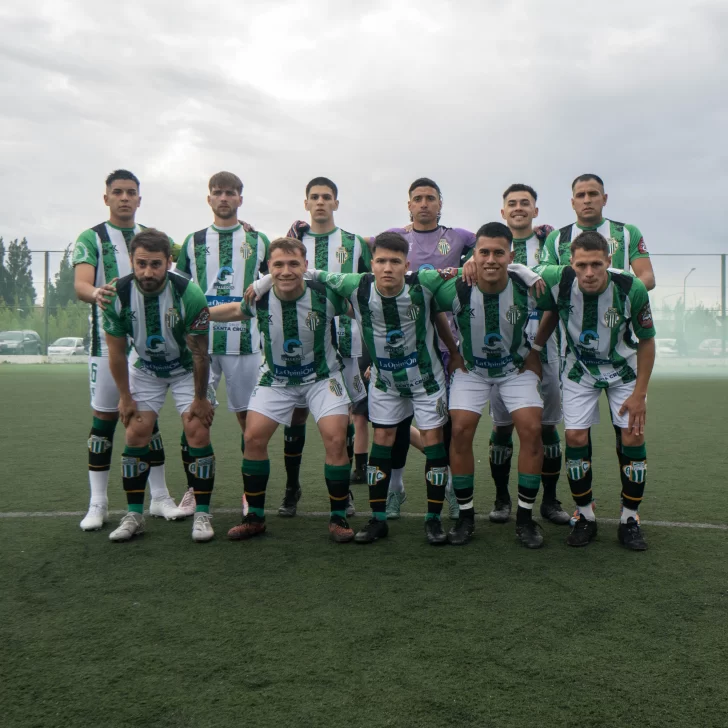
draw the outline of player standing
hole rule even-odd
[[[109,207],[109,220],[81,233],[76,243],[72,257],[75,291],[78,299],[91,304],[90,324],[89,374],[93,422],[88,441],[88,460],[90,491],[89,510],[79,526],[84,530],[99,530],[108,519],[108,483],[114,432],[118,421],[119,392],[109,369],[108,353],[103,331],[102,312],[114,294],[114,280],[132,273],[129,246],[133,236],[145,229],[134,221],[141,203],[139,179],[129,171],[121,169],[108,174],[104,203]],[[172,520],[185,515],[175,504],[168,491],[165,480],[165,456],[162,439],[155,422],[150,446],[152,451],[149,481],[151,493],[150,514]]]
[[[122,458],[122,478],[129,510],[109,537],[113,541],[126,541],[144,532],[143,507],[146,483],[149,476],[152,454],[150,447],[154,427],[168,390],[172,392],[189,446],[190,464],[186,467],[192,476],[196,505],[191,538],[198,542],[210,541],[214,534],[209,517],[209,503],[214,484],[215,460],[209,433],[214,413],[213,405],[208,399],[209,362],[208,347],[209,312],[205,295],[195,283],[175,272],[168,272],[171,262],[171,247],[168,237],[158,230],[148,229],[136,234],[130,244],[133,273],[118,279],[115,296],[104,312],[104,327],[109,355],[109,368],[120,394],[119,415],[126,429],[125,448]],[[127,339],[131,341],[135,355],[130,362],[127,358]]]

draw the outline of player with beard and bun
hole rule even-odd
[[[89,374],[93,422],[88,441],[88,462],[90,490],[90,500],[88,512],[80,524],[82,530],[99,530],[108,519],[108,485],[114,434],[119,417],[119,392],[109,369],[108,351],[104,335],[102,313],[115,293],[115,280],[132,272],[129,246],[132,238],[145,228],[134,221],[141,202],[139,179],[128,170],[118,169],[107,176],[104,200],[109,209],[109,220],[81,233],[75,245],[72,257],[75,293],[80,300],[91,304],[90,324]],[[151,494],[150,515],[171,520],[184,517],[184,512],[177,508],[167,489],[165,478],[165,454],[161,436],[155,421],[150,446],[151,452],[149,480]]]
[[[573,498],[577,506],[576,521],[566,542],[572,546],[585,546],[597,536],[597,525],[593,509],[592,482],[593,472],[589,442],[589,428],[599,423],[599,400],[602,392],[606,393],[614,426],[620,430],[619,456],[622,510],[618,534],[619,541],[630,550],[644,550],[648,547],[641,533],[638,512],[646,483],[646,460],[645,431],[647,390],[655,358],[655,331],[646,287],[639,278],[612,270],[609,242],[597,231],[584,231],[571,242],[570,267],[541,265],[536,269],[543,277],[556,304],[566,341],[566,350],[561,375],[566,445],[566,467]],[[544,319],[536,336],[541,344],[556,326]]]
[[[209,180],[207,201],[213,213],[213,225],[187,236],[181,249],[176,268],[191,277],[204,291],[210,308],[226,303],[242,301],[243,292],[258,277],[261,270],[267,270],[266,263],[269,241],[265,234],[255,231],[249,224],[238,221],[237,215],[243,201],[243,183],[235,174],[223,171],[215,174]],[[210,322],[209,351],[211,358],[211,384],[216,391],[224,374],[229,410],[235,413],[241,429],[241,451],[244,458],[244,437],[249,398],[256,383],[261,362],[260,335],[256,319],[225,323]],[[186,512],[193,511],[196,503],[190,486],[179,506]],[[190,461],[189,450],[183,434],[182,446],[183,460]],[[190,472],[186,469],[189,487]]]

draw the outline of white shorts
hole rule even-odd
[[[232,412],[246,411],[251,394],[259,379],[259,370],[262,360],[261,352],[243,355],[222,355],[216,354],[211,356],[210,375],[210,383],[216,392],[224,373],[228,403],[228,410]]]
[[[613,424],[625,429],[629,422],[629,413],[620,416],[619,411],[623,403],[634,392],[635,382],[610,386],[605,389],[594,388],[576,383],[564,376],[562,383],[564,418],[565,429],[583,430],[600,423],[599,406],[599,399],[602,392],[606,392],[607,397],[611,411]]]
[[[372,384],[369,388],[368,396],[369,420],[376,426],[395,426],[407,418],[414,415],[418,428],[422,430],[430,430],[443,426],[447,420],[447,395],[444,388],[436,393],[428,394],[424,392],[418,393],[411,397],[403,397],[394,392],[381,390]]]
[[[359,367],[357,357],[341,357],[344,364],[343,375],[352,403],[356,403],[364,399],[367,395],[367,391],[362,378]]]
[[[101,412],[118,412],[119,392],[110,370],[108,357],[91,356],[89,360],[89,377],[91,409]]]
[[[248,406],[248,411],[257,412],[281,424],[290,426],[293,410],[297,408],[308,408],[317,423],[322,417],[334,415],[348,415],[351,402],[341,372],[337,372],[328,379],[310,384],[295,386],[256,386],[252,392]]]
[[[511,413],[521,408],[532,407],[543,408],[543,402],[539,390],[539,379],[533,371],[525,371],[520,374],[515,374],[499,380],[489,381],[484,377],[472,371],[464,372],[458,368],[452,378],[450,388],[450,410],[463,410],[481,414],[490,397],[498,393],[507,412]]]
[[[560,366],[559,360],[542,363],[541,394],[543,398],[543,410],[542,425],[555,425],[561,422],[563,417],[561,399],[561,388],[559,372]],[[495,425],[500,426],[508,426],[513,424],[510,414],[503,402],[499,389],[495,388],[491,394],[490,405],[490,413]]]
[[[180,415],[187,411],[191,405],[195,395],[194,376],[191,372],[186,374],[163,378],[142,372],[131,365],[129,371],[129,377],[130,391],[139,411],[153,411],[158,414],[162,409],[168,390],[171,390],[177,411]],[[214,391],[208,386],[208,399],[216,406]]]

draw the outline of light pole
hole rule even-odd
[[[686,322],[686,312],[687,308],[686,295],[686,284],[688,277],[697,269],[693,267],[687,274],[684,279],[683,292],[683,334],[685,334]]]

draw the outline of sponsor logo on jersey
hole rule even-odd
[[[72,262],[75,264],[89,261],[90,253],[88,249],[82,242],[77,242],[74,248],[72,259]]]
[[[642,254],[647,254],[648,250],[644,241],[643,237],[641,237],[639,241],[637,246],[638,252]]]
[[[233,285],[233,269],[229,266],[222,266],[219,270],[213,286],[218,292],[223,294],[230,291]]]
[[[343,392],[342,385],[337,380],[333,378],[329,380],[329,390],[337,397],[341,397]]]
[[[511,305],[508,309],[505,317],[509,324],[513,325],[517,324],[522,314],[522,313],[519,307],[515,305]]]
[[[489,355],[496,355],[504,352],[505,348],[502,342],[502,335],[495,333],[488,333],[484,338],[484,346],[481,351]]]
[[[592,330],[585,330],[580,333],[579,340],[580,348],[589,349],[593,350],[599,347],[599,338],[598,333]]]
[[[149,356],[157,356],[166,354],[165,339],[161,335],[149,335],[146,340],[146,354]]]
[[[402,345],[401,345],[405,337],[404,333],[400,330],[396,329],[387,332],[385,350],[391,353],[395,351],[399,351],[403,349]]]
[[[137,321],[136,312],[131,309],[127,308],[122,310],[120,316],[123,321],[133,322]]]
[[[168,328],[173,328],[179,323],[180,319],[180,315],[175,307],[170,307],[167,311],[165,317],[165,321]]]
[[[368,486],[373,486],[375,485],[386,477],[385,473],[380,470],[377,466],[368,465],[366,473],[367,481]]]
[[[320,318],[318,313],[313,311],[309,311],[305,320],[305,324],[308,329],[312,331],[315,331],[320,322]]]
[[[406,312],[406,315],[410,320],[415,321],[418,317],[420,313],[420,307],[412,303],[408,308]]]
[[[620,322],[620,312],[615,308],[611,307],[606,310],[604,317],[604,323],[607,327],[612,328],[616,327]]]
[[[349,251],[343,246],[341,246],[336,249],[335,253],[335,257],[338,263],[342,265],[348,260],[349,256]]]
[[[431,264],[423,264],[419,266],[418,271],[429,270],[435,270],[435,267]],[[410,242],[410,250],[412,245]]]
[[[642,308],[639,313],[637,318],[640,326],[645,329],[653,328],[653,319],[651,311],[650,303],[648,301]]]
[[[609,252],[610,257],[614,255],[618,250],[620,245],[618,241],[615,238],[611,237],[607,240]]]
[[[209,323],[209,308],[206,307],[201,310],[196,318],[193,322],[191,326],[191,331],[204,331],[208,329]]]
[[[111,441],[108,438],[96,435],[92,435],[88,440],[88,448],[91,453],[96,454],[102,454],[111,449],[112,445]]]
[[[411,368],[418,366],[418,357],[416,353],[414,353],[409,356],[387,358],[381,357],[377,357],[377,366],[379,370],[394,372],[404,369]],[[411,386],[407,382],[404,386],[405,388]],[[386,385],[391,387],[391,384]]]
[[[288,339],[284,341],[283,348],[283,359],[288,360],[295,360],[300,362],[302,346],[302,342],[298,339]]]
[[[449,254],[451,250],[451,246],[449,242],[445,238],[441,238],[438,242],[437,247],[439,253],[443,256],[445,256]]]
[[[467,316],[470,318],[475,318],[475,310],[473,307],[469,306],[464,306],[461,310],[459,315]]]
[[[435,486],[444,486],[447,481],[447,467],[431,467],[426,474],[426,480]]]
[[[646,476],[646,461],[634,461],[629,464],[624,466],[622,469],[628,480],[633,483],[644,483]]]
[[[243,259],[246,260],[253,254],[253,250],[251,246],[245,241],[240,247],[240,252]]]
[[[214,476],[215,470],[215,455],[211,455],[201,458],[197,458],[189,464],[188,469],[190,473],[198,478],[205,480],[210,479]]]

